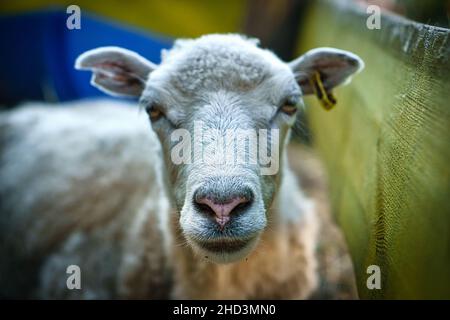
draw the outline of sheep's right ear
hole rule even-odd
[[[156,65],[134,52],[118,47],[100,47],[86,52],[80,55],[75,62],[75,68],[79,70],[90,70],[93,74],[91,80],[91,84],[106,93],[116,96],[128,96],[139,97],[144,89],[149,74],[156,69]]]

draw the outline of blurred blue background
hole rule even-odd
[[[55,9],[17,15],[5,16],[0,19],[0,37],[6,45],[0,52],[0,103],[10,105],[26,100],[63,101],[105,95],[89,84],[90,73],[77,71],[73,66],[77,56],[87,50],[100,46],[121,46],[137,52],[154,62],[159,63],[161,49],[171,47],[172,40],[168,37],[164,37],[117,24],[88,14],[83,14],[82,23],[82,28],[71,30],[65,27],[68,15],[62,10]]]

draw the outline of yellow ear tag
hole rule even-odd
[[[311,84],[314,89],[314,91],[322,106],[326,111],[330,110],[335,106],[337,102],[335,98],[332,93],[327,91],[324,86],[322,81],[321,74],[317,71],[315,71],[313,75],[310,79]]]

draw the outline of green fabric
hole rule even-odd
[[[360,298],[450,298],[450,220],[449,173],[450,153],[449,149],[450,107],[450,31],[423,25],[394,16],[382,15],[381,30],[370,30],[366,28],[367,13],[358,9],[316,1],[306,21],[301,38],[301,53],[314,47],[327,46],[341,48],[358,54],[365,62],[366,69],[354,78],[350,85],[336,89],[337,105],[331,112],[323,110],[315,98],[307,98],[309,120],[313,134],[313,141],[323,159],[329,175],[332,201],[337,220],[343,228],[355,267]],[[374,264],[381,267],[382,290],[367,290],[367,267]]]

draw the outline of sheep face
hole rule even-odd
[[[316,49],[288,64],[283,62],[270,52],[259,48],[256,41],[247,39],[237,35],[208,35],[195,40],[178,40],[172,49],[163,53],[162,63],[158,66],[127,50],[112,47],[95,49],[85,53],[78,58],[76,68],[93,70],[92,84],[113,95],[126,95],[140,97],[140,104],[147,110],[153,129],[158,135],[164,154],[169,188],[173,202],[179,215],[180,228],[187,241],[195,251],[215,262],[224,263],[241,259],[250,253],[270,220],[269,209],[276,194],[281,177],[283,148],[295,119],[296,112],[302,104],[302,94],[313,93],[309,79],[315,71],[320,72],[327,90],[343,82],[363,65],[360,59],[350,53],[333,49]]]

